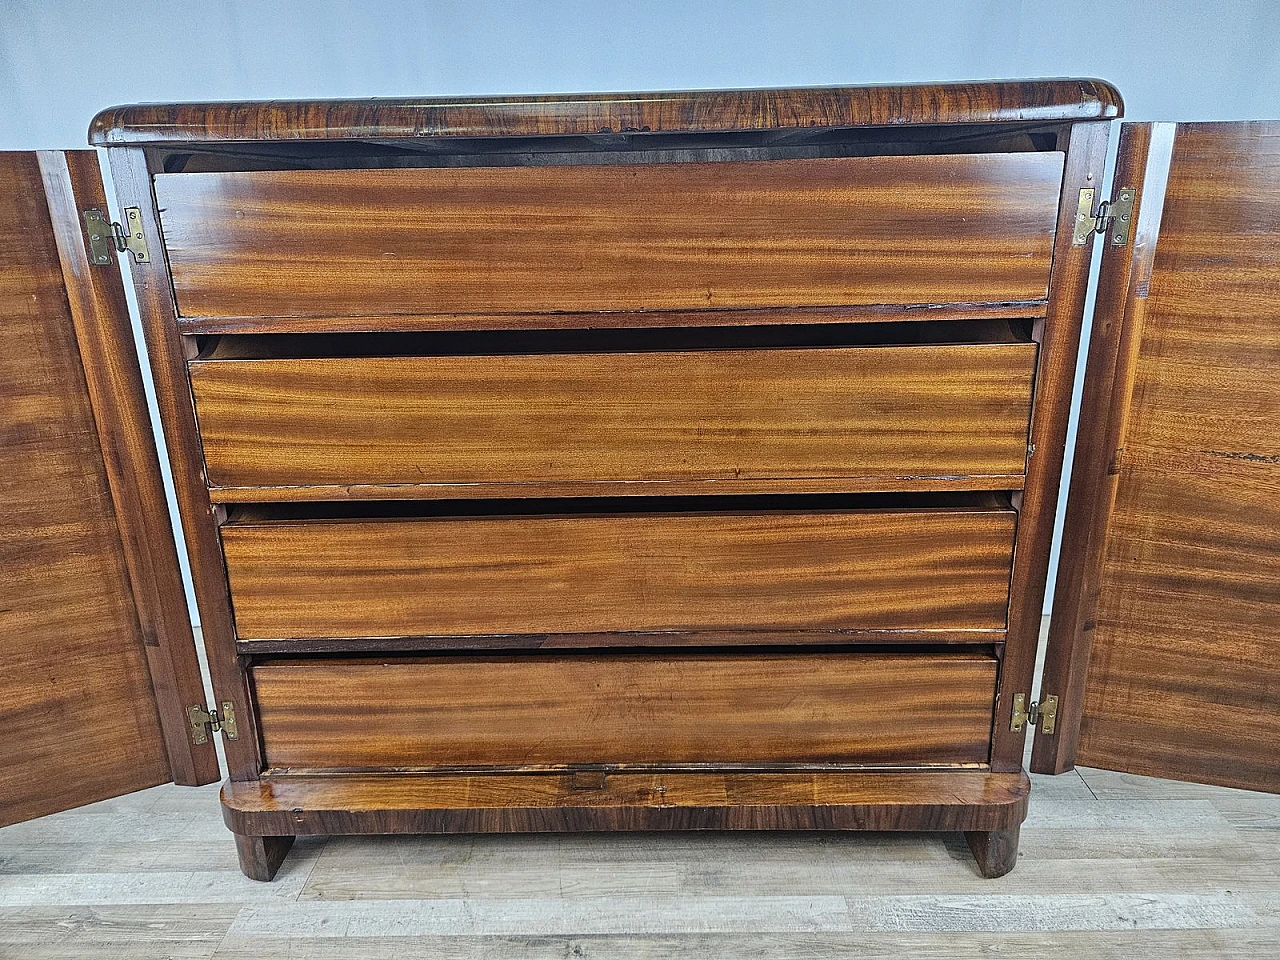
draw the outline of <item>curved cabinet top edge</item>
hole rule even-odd
[[[908,85],[495,96],[454,98],[269,101],[131,105],[102,110],[89,125],[89,142],[96,146],[233,142],[599,135],[634,133],[686,133],[971,123],[1080,121],[1117,118],[1124,112],[1121,96],[1111,84],[1098,79],[1045,79]]]

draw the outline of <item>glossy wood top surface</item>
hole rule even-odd
[[[115,106],[99,112],[90,125],[89,142],[95,145],[252,141],[282,141],[520,136],[578,136],[635,132],[684,133],[806,128],[1107,119],[1122,116],[1123,102],[1116,88],[1096,78],[1034,80],[879,86],[531,95],[389,99],[270,101]]]

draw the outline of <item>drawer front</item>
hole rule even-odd
[[[155,190],[179,313],[191,317],[502,313],[1032,301],[1046,298],[1064,155],[1055,152],[640,165],[181,173],[155,176]]]
[[[199,361],[190,366],[209,481],[216,486],[521,483],[773,479],[846,479],[854,489],[946,477],[999,488],[1017,487],[1024,472],[1036,347],[1029,342],[825,349],[787,349],[575,355],[426,357]]]
[[[443,636],[681,630],[938,628],[999,630],[1005,627],[1015,521],[1012,510],[975,508],[794,513],[693,514],[263,522],[224,524],[222,534],[237,628],[241,639],[439,635]]]
[[[269,768],[355,770],[428,767],[543,767],[576,764],[874,764],[897,765],[980,763],[987,762],[997,671],[996,660],[977,654],[918,655],[786,654],[760,655],[596,655],[280,661],[254,667],[253,678],[266,764]]]

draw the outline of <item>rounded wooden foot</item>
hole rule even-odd
[[[983,877],[991,879],[1000,877],[1011,871],[1016,864],[1020,826],[1014,826],[1008,829],[991,831],[966,831],[965,836]]]
[[[292,845],[294,840],[294,836],[257,836],[234,834],[240,867],[245,876],[251,879],[264,882],[272,880]]]

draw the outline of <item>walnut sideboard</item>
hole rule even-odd
[[[106,149],[121,212],[113,224],[90,154],[8,155],[45,232],[46,286],[65,284],[36,319],[73,332],[62,346],[97,471],[91,478],[121,605],[103,686],[132,658],[134,718],[94,747],[104,769],[120,750],[136,770],[52,793],[37,777],[0,823],[173,778],[191,784],[218,778],[213,742],[221,734],[229,773],[221,801],[247,876],[271,879],[296,835],[407,832],[724,829],[964,831],[984,876],[1011,870],[1029,797],[1023,740],[1037,730],[1036,769],[1065,770],[1078,756],[1170,775],[1178,756],[1194,756],[1186,776],[1274,790],[1280,777],[1262,742],[1206,734],[1188,751],[1175,745],[1219,693],[1173,683],[1192,661],[1147,648],[1219,620],[1219,643],[1256,652],[1240,682],[1257,692],[1261,729],[1276,731],[1274,671],[1255,643],[1276,610],[1275,575],[1276,373],[1227,382],[1221,371],[1277,355],[1277,228],[1258,212],[1280,210],[1280,126],[1126,124],[1114,189],[1103,189],[1108,140],[1121,97],[1101,80],[1056,80],[949,85],[463,99],[238,103],[116,107],[94,119],[90,142]],[[204,702],[114,257],[130,260],[215,695]],[[1033,702],[1034,669],[1095,234],[1106,247],[1044,696]],[[1213,514],[1227,549],[1253,550],[1264,571],[1193,555]],[[27,678],[28,701],[72,724],[76,709]],[[1193,216],[1209,166],[1222,184],[1213,220]],[[1165,629],[1149,629],[1151,597],[1161,597]],[[32,474],[27,500],[57,480]]]

